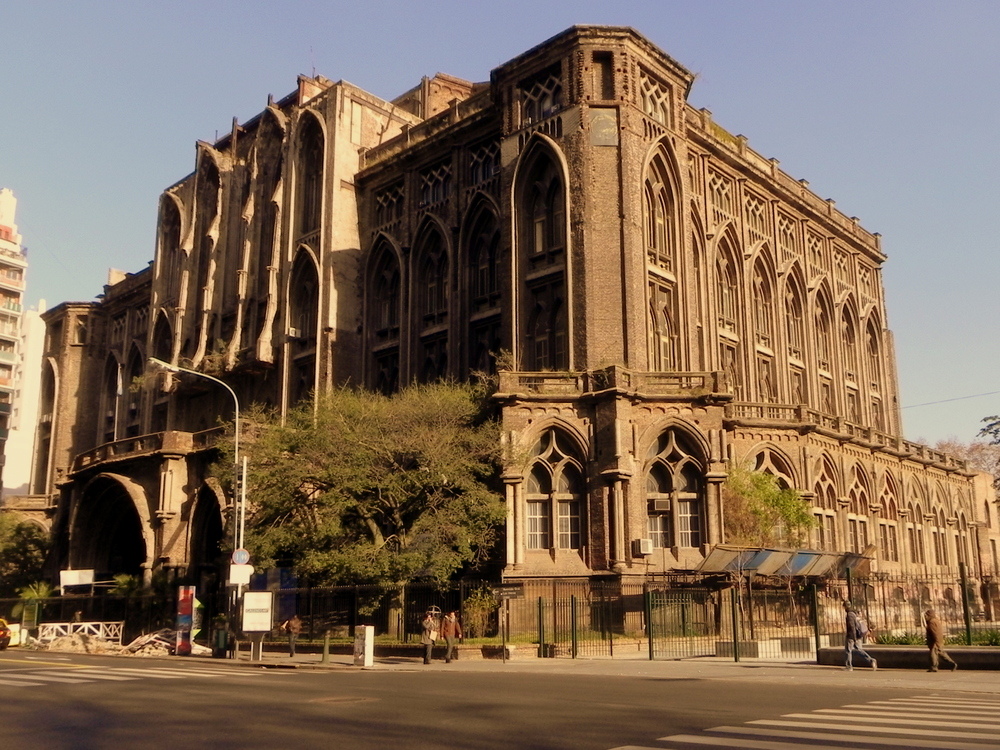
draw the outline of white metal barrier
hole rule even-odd
[[[60,637],[79,634],[121,644],[124,621],[118,622],[80,622],[58,623],[40,623],[38,627],[38,640],[46,644]]]

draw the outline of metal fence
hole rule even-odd
[[[671,659],[707,656],[814,659],[816,647],[843,645],[844,601],[850,599],[866,617],[877,641],[888,643],[923,643],[923,612],[935,608],[954,642],[1000,645],[1000,581],[964,579],[960,576],[859,577],[827,580],[813,584],[797,581],[704,579],[678,576],[639,583],[550,580],[528,581],[512,589],[494,582],[464,581],[443,586],[419,583],[396,586],[367,585],[312,588],[275,589],[275,622],[281,622],[297,612],[303,623],[302,640],[351,639],[358,625],[371,625],[382,642],[416,642],[419,638],[423,613],[430,607],[458,611],[467,640],[489,644],[504,640],[545,657],[633,657]],[[72,595],[41,600],[38,622],[124,621],[124,641],[175,623],[176,595],[155,596]],[[204,601],[202,638],[208,638],[210,618],[227,611],[226,601]],[[20,621],[19,600],[0,600],[0,615],[11,621]]]

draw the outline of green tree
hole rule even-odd
[[[808,505],[795,490],[781,487],[776,477],[768,473],[753,471],[745,467],[731,465],[722,489],[725,540],[729,544],[756,547],[801,547],[805,542],[809,531],[816,523]]]
[[[437,384],[411,387],[391,397],[345,388],[292,409],[283,420],[257,409],[247,416],[247,435],[240,447],[249,459],[248,482],[247,543],[257,567],[290,566],[314,583],[400,582],[418,579],[446,580],[459,571],[483,563],[492,552],[506,508],[496,489],[500,463],[499,424],[487,414],[485,394],[470,385]],[[223,478],[231,473],[231,451],[217,467]]]
[[[47,534],[35,524],[19,520],[10,513],[0,513],[0,596],[7,597],[15,596],[16,591],[42,578],[44,563],[49,550],[49,539]]]

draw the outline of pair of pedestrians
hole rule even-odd
[[[446,645],[445,662],[450,663],[453,657],[456,643],[462,636],[462,631],[457,615],[457,611],[451,611],[441,619],[441,610],[435,606],[429,607],[422,622],[422,629],[421,642],[424,646],[424,664],[430,664],[431,662],[433,648],[439,636],[445,639]]]
[[[863,643],[869,632],[868,626],[864,619],[849,602],[845,602],[845,670],[853,670],[853,658],[856,653],[873,671],[877,670],[877,661],[864,650]],[[952,672],[958,669],[958,665],[943,648],[945,638],[942,624],[934,609],[929,609],[925,612],[926,640],[929,651],[930,665],[929,672],[938,672],[941,659],[950,664]]]

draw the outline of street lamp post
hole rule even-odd
[[[243,549],[245,533],[246,487],[247,460],[244,456],[241,465],[239,448],[240,430],[240,402],[233,388],[220,379],[202,372],[174,365],[154,357],[148,357],[149,363],[172,372],[185,373],[207,379],[225,388],[232,397],[235,411],[234,420],[234,459],[236,476],[239,486],[239,491],[236,498],[237,506],[234,533],[235,538],[234,545],[236,549]]]

